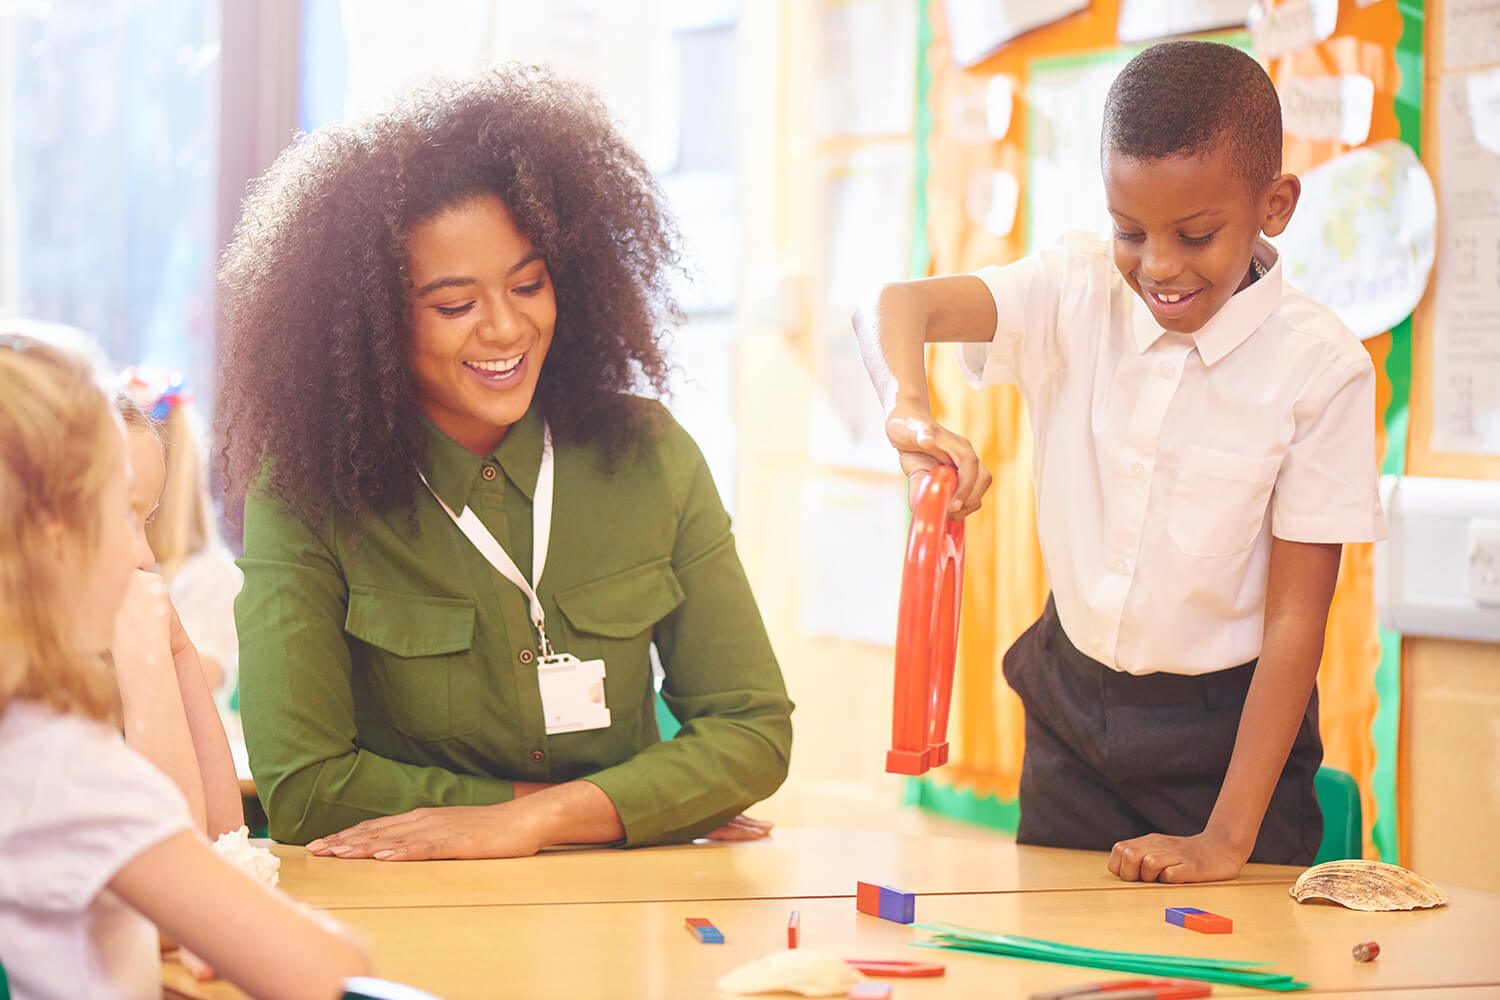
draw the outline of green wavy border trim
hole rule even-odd
[[[1397,776],[1399,726],[1401,710],[1401,634],[1377,625],[1381,654],[1375,677],[1378,706],[1371,730],[1376,759],[1371,783],[1377,814],[1372,829],[1372,839],[1380,860],[1396,863],[1399,855]],[[1424,44],[1425,22],[1424,0],[1397,0],[1404,27],[1394,55],[1401,80],[1394,104],[1401,138],[1420,156],[1424,75]],[[1388,448],[1380,471],[1384,474],[1403,476],[1407,458],[1412,359],[1412,324],[1409,316],[1391,331],[1392,343],[1385,369],[1393,392],[1384,417]]]
[[[917,28],[916,88],[914,134],[915,151],[911,233],[908,272],[910,278],[923,278],[929,275],[931,264],[931,251],[928,233],[928,208],[927,187],[930,171],[930,145],[933,123],[933,114],[929,104],[932,76],[927,57],[933,38],[930,4],[936,0],[920,0],[916,6]]]

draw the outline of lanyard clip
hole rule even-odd
[[[539,646],[540,658],[545,659],[553,657],[555,654],[544,628],[543,622],[540,618],[534,622],[539,638]]]

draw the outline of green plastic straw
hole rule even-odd
[[[920,947],[967,951],[1062,964],[1154,975],[1187,978],[1280,991],[1292,991],[1308,988],[1309,984],[1297,982],[1290,976],[1254,969],[1267,963],[1103,950],[1031,938],[994,934],[947,924],[917,924],[920,928],[938,932],[935,940],[914,943]]]

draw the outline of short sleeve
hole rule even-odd
[[[992,339],[985,343],[959,344],[959,363],[966,379],[975,389],[1000,384],[1012,384],[1026,390],[1047,366],[1047,355],[1055,336],[1064,251],[1060,249],[1031,255],[1006,266],[988,266],[974,273],[990,291],[996,307],[997,323]]]
[[[23,718],[7,718],[0,753],[12,773],[0,782],[0,858],[0,900],[33,909],[58,912],[82,911],[130,860],[176,833],[193,829],[189,808],[174,784],[147,761],[126,746],[120,733],[98,722],[17,703],[6,708],[7,717],[21,711]]]
[[[1385,537],[1386,525],[1380,501],[1375,441],[1375,372],[1367,357],[1334,369],[1313,383],[1294,409],[1297,430],[1279,471],[1272,499],[1272,535],[1288,541],[1314,543],[1375,542]]]

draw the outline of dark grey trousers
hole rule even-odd
[[[1063,631],[1050,595],[1042,617],[1015,642],[1003,659],[1004,676],[1025,706],[1025,749],[1019,793],[1020,817],[1017,839],[1020,843],[1109,851],[1115,842],[1152,833],[1186,836],[1203,831],[1224,780],[1255,662],[1200,676],[1164,674],[1132,675],[1109,669],[1076,649]],[[1250,862],[1310,865],[1321,842],[1323,824],[1313,780],[1322,760],[1316,688],[1265,815]]]

